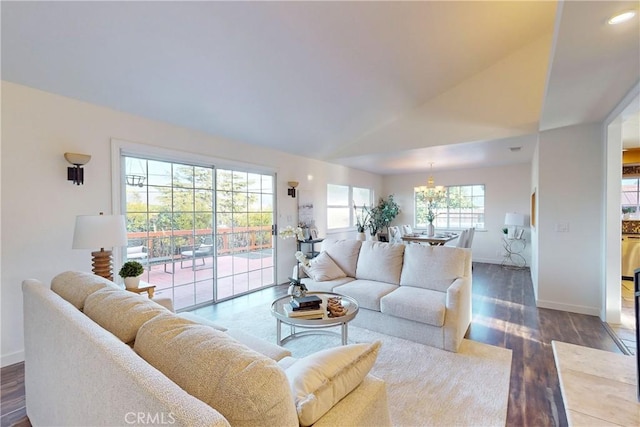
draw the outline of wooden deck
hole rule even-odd
[[[168,297],[172,299],[176,310],[212,302],[214,298],[214,276],[217,282],[216,301],[226,299],[275,284],[275,274],[272,250],[259,250],[248,252],[218,256],[216,266],[212,256],[191,259],[178,257],[166,258],[161,262],[153,261],[145,266],[145,272],[142,278],[143,281],[156,286],[156,296]]]

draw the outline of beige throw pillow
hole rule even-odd
[[[336,404],[358,386],[369,372],[376,360],[382,341],[371,343],[355,344],[323,350],[296,361],[290,366],[285,369],[294,397],[300,425],[309,426],[315,423]],[[348,420],[344,420],[347,425]]]
[[[309,261],[309,266],[302,267],[307,276],[317,282],[327,281],[345,277],[347,276],[326,252],[322,252],[317,256]]]
[[[167,309],[144,296],[120,289],[105,288],[88,296],[85,302],[84,313],[91,319],[126,343],[133,342],[139,329],[146,321],[160,314],[169,313]]]
[[[163,373],[188,393],[219,411],[232,426],[299,426],[291,391],[284,372],[275,361],[250,349],[222,332],[207,326],[196,324],[188,320],[168,314],[155,317],[141,327],[135,341],[134,350],[149,363]]]

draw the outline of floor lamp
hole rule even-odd
[[[124,215],[104,215],[101,212],[100,215],[81,215],[77,216],[75,226],[73,242],[73,249],[92,249],[100,247],[100,251],[92,251],[92,264],[94,273],[109,280],[113,280],[112,269],[112,251],[104,248],[122,247],[127,245],[127,238],[125,220]]]

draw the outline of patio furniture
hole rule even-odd
[[[202,265],[205,265],[205,260],[203,258],[213,256],[213,245],[206,244],[202,244],[196,248],[193,246],[184,246],[180,248],[180,260],[181,268],[184,268],[183,262],[188,259],[192,260],[192,268],[195,269],[196,265],[196,259],[201,258],[202,260]]]

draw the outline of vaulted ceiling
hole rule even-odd
[[[605,24],[613,13],[638,7],[638,2],[523,2],[429,1],[421,2],[1,2],[2,36],[2,79],[119,110],[232,139],[384,174],[425,171],[433,161],[434,170],[530,162],[538,130],[602,120],[640,78],[640,33],[638,19],[615,27]]]

